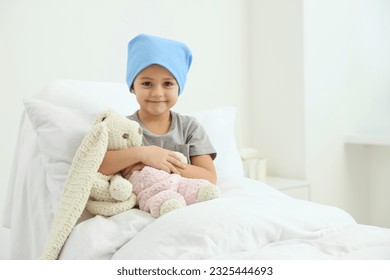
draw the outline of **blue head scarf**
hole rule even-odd
[[[165,67],[175,78],[179,86],[179,96],[182,92],[186,81],[187,73],[191,65],[192,59],[192,55],[190,49],[185,44],[180,42],[162,38],[143,34],[140,34],[131,40],[128,44],[128,54],[126,78],[128,87],[131,88],[135,78],[142,70],[151,65],[156,64]]]

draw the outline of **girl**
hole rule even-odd
[[[128,45],[128,55],[126,80],[130,90],[135,96],[140,108],[129,118],[138,122],[143,129],[143,146],[135,147],[124,150],[117,150],[107,151],[99,170],[102,174],[112,174],[121,172],[124,177],[128,178],[133,171],[140,170],[145,166],[150,166],[171,173],[175,173],[187,178],[194,178],[205,179],[215,184],[217,180],[213,161],[216,156],[216,152],[209,139],[203,127],[192,117],[179,114],[170,110],[176,103],[184,88],[186,77],[192,61],[191,51],[184,43],[148,35],[141,34],[130,41]],[[184,165],[173,151],[180,152],[186,156],[189,163]]]

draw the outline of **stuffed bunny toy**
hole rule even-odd
[[[136,197],[133,191],[133,187],[129,180],[125,179],[119,174],[107,175],[97,172],[96,177],[93,183],[89,199],[86,205],[86,209],[93,215],[112,216],[121,213],[134,207],[136,203]],[[97,118],[95,125],[100,125],[100,123],[104,123],[108,128],[107,148],[104,150],[119,150],[141,145],[142,141],[142,129],[137,122],[130,120],[124,116],[117,114],[113,111],[107,111],[100,114]]]
[[[83,139],[73,158],[60,202],[59,208],[55,214],[44,253],[42,254],[41,259],[57,259],[62,248],[66,240],[74,227],[86,209],[93,214],[111,216],[133,208],[136,203],[136,198],[133,192],[132,184],[118,174],[107,176],[100,173],[98,171],[107,150],[116,149],[124,149],[129,147],[142,145],[142,130],[137,122],[131,120],[124,116],[117,113],[112,110],[107,110],[97,115],[94,125],[91,130]]]

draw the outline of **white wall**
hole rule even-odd
[[[390,52],[390,2],[381,0],[330,0],[304,1],[304,51],[305,101],[307,175],[313,186],[312,193],[313,200],[338,206],[347,210],[360,222],[390,227],[389,211],[390,183],[390,167],[388,159],[388,147],[376,147],[372,148],[355,145],[344,145],[344,134],[351,132],[377,132],[390,134]]]
[[[249,32],[250,82],[249,95],[252,125],[250,144],[255,147],[266,157],[270,175],[283,176],[306,179],[311,182],[313,201],[341,207],[351,213],[358,222],[390,227],[390,220],[387,215],[390,211],[390,167],[388,159],[388,147],[366,147],[359,145],[344,145],[344,137],[348,132],[367,131],[390,135],[390,45],[390,2],[382,0],[306,0],[248,0]]]
[[[274,175],[298,178],[305,178],[305,146],[303,68],[303,6],[303,0],[250,0],[248,10],[250,22],[249,50],[250,62],[250,87],[248,100],[250,100],[252,136],[251,145],[259,150],[260,154],[267,158],[267,170],[269,175]]]
[[[0,119],[2,130],[7,132],[2,138],[0,148],[0,215],[2,216],[3,206],[14,149],[22,106],[22,99],[34,95],[54,79],[76,79],[102,81],[125,82],[126,52],[128,40],[140,33],[148,33],[184,41],[189,45],[193,53],[193,65],[189,73],[187,86],[176,109],[183,112],[205,109],[226,105],[232,105],[238,108],[237,134],[239,143],[246,144],[243,136],[248,134],[246,129],[245,90],[247,85],[245,80],[246,68],[246,58],[245,7],[240,0],[172,0],[168,1],[152,0],[147,1],[139,0],[87,0],[81,1],[43,0],[39,1],[17,0],[0,0],[0,91],[2,100],[0,106],[3,115]]]

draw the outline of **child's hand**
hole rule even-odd
[[[141,171],[145,166],[146,165],[141,162],[140,162],[126,168],[120,172],[123,178],[129,179],[133,172],[136,171]]]
[[[141,162],[149,166],[153,167],[157,169],[163,170],[169,173],[173,173],[180,174],[179,168],[183,169],[187,166],[181,162],[180,157],[174,152],[160,147],[154,146],[143,146],[142,149]]]

